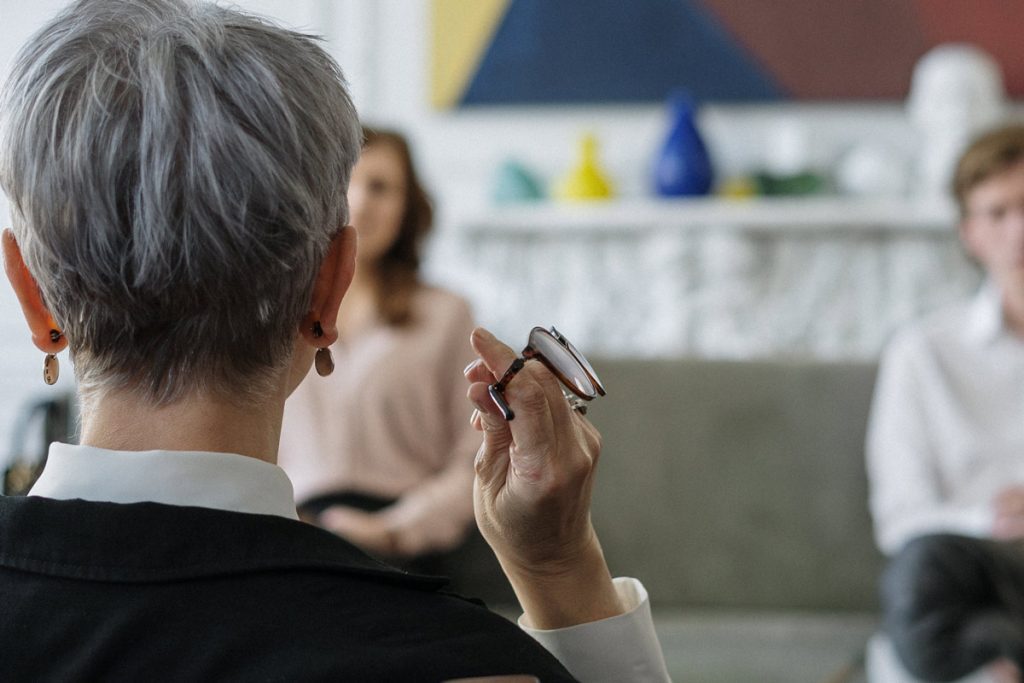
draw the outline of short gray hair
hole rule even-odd
[[[361,129],[339,68],[314,39],[234,10],[189,0],[79,0],[43,28],[21,51],[1,97],[0,184],[9,196],[15,235],[44,299],[68,338],[82,393],[116,387],[136,390],[157,403],[169,403],[194,390],[236,395],[255,391],[290,359],[300,322],[309,309],[313,280],[334,234],[347,219],[346,188],[361,145]]]

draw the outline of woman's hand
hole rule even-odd
[[[397,555],[398,551],[396,535],[383,515],[367,512],[346,506],[336,505],[327,508],[319,514],[315,521],[317,525],[342,537],[373,555],[391,557]]]
[[[518,597],[531,627],[541,629],[559,628],[613,616],[623,613],[590,518],[590,505],[594,474],[601,446],[600,435],[593,425],[568,406],[558,381],[541,363],[530,363],[508,384],[505,395],[516,416],[510,424],[503,419],[486,390],[518,355],[484,329],[476,329],[470,341],[481,359],[467,368],[466,375],[470,382],[469,397],[477,409],[472,419],[485,436],[475,462],[474,504],[476,519],[482,533],[495,552]]]

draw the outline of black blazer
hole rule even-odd
[[[277,517],[148,503],[120,504],[0,496],[0,680],[9,681],[422,681],[436,683],[451,678],[504,674],[532,674],[546,683],[573,680],[558,661],[516,626],[478,604],[440,591],[443,579],[405,574],[375,561],[341,539],[306,524]]]

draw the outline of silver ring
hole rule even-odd
[[[582,415],[586,415],[588,407],[586,401],[574,395],[567,395],[566,399],[571,409]]]

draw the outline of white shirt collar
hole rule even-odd
[[[262,514],[297,519],[291,482],[280,467],[251,457],[227,453],[174,451],[116,451],[93,447],[52,443],[44,470],[28,495],[59,499],[82,499],[90,501],[122,503],[151,502],[182,506],[192,506],[255,514]]]
[[[965,333],[970,339],[979,343],[992,342],[1004,329],[1004,317],[1002,307],[1002,296],[999,287],[993,280],[989,279],[983,285],[971,303]]]

